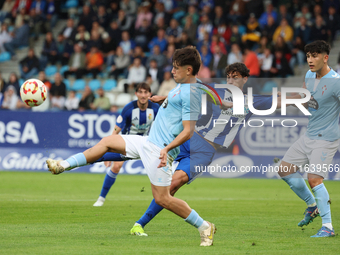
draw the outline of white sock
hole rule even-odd
[[[324,226],[331,230],[333,229],[332,223],[325,223],[321,225]]]
[[[70,167],[69,161],[68,163],[66,160],[64,160],[60,162],[60,165],[66,169]]]
[[[98,200],[103,201],[104,203],[105,199],[105,198],[101,196],[99,196]]]
[[[202,225],[199,227],[198,226],[198,231],[201,232],[209,228],[211,226],[206,222],[208,221],[203,221]]]
[[[317,205],[315,201],[314,203],[313,203],[307,206],[309,207],[313,207]]]

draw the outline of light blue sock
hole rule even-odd
[[[315,199],[313,195],[309,189],[305,181],[300,174],[296,172],[296,173],[283,177],[282,178],[290,187],[295,193],[296,195],[306,202],[307,206],[312,204],[315,203]]]
[[[87,164],[87,162],[86,158],[83,153],[79,153],[77,154],[72,156],[65,160],[70,164],[70,167],[76,167],[83,166]]]
[[[312,190],[315,196],[316,201],[319,212],[322,219],[322,224],[329,223],[331,223],[331,212],[330,207],[329,194],[324,184],[323,183],[314,187]]]
[[[203,224],[204,220],[200,217],[196,211],[192,209],[191,213],[189,215],[185,220],[187,222],[197,228],[198,228]]]
[[[156,204],[155,200],[153,199],[145,213],[143,215],[136,223],[140,224],[144,229],[144,226],[152,220],[159,212],[163,210],[163,207],[159,206],[161,205]]]
[[[118,174],[114,173],[109,169],[106,174],[102,188],[100,195],[102,197],[106,198],[106,196],[112,186],[115,182],[117,175]]]

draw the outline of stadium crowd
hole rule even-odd
[[[107,110],[116,111],[117,107],[105,95],[105,91],[111,91],[100,86],[96,89],[86,86],[80,91],[69,85],[68,78],[72,77],[78,80],[89,78],[112,79],[116,81],[124,79],[124,93],[134,92],[134,86],[140,82],[145,81],[149,83],[154,94],[165,95],[176,85],[171,77],[172,57],[175,49],[194,44],[201,54],[203,64],[198,75],[201,78],[221,78],[227,65],[237,62],[243,62],[250,70],[250,77],[287,77],[299,71],[305,63],[304,45],[318,39],[324,40],[332,44],[340,28],[340,2],[336,0],[320,0],[304,1],[300,0],[284,1],[240,0],[186,0],[182,1],[172,0],[147,1],[133,0],[112,1],[98,0],[76,1],[75,12],[63,12],[71,0],[64,1],[46,0],[6,0],[1,8],[0,15],[1,28],[0,37],[0,56],[7,52],[20,65],[20,78],[13,72],[7,82],[0,77],[0,103],[2,109],[11,109],[26,108],[19,98],[19,78],[25,80],[36,76],[48,86],[50,94],[50,108],[56,110]],[[33,44],[40,36],[45,36],[42,52],[34,52],[33,48],[28,48],[25,59],[17,59],[16,49]],[[67,18],[66,26],[57,32],[55,26],[58,19]],[[54,66],[58,69],[53,76],[46,77],[45,71],[47,66]]]

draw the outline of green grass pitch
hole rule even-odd
[[[131,236],[129,232],[133,224],[143,214],[152,198],[150,186],[147,176],[136,176],[120,175],[111,190],[103,207],[92,207],[100,192],[104,174],[88,174],[68,173],[54,176],[49,173],[19,172],[0,172],[0,254],[340,254],[340,240],[338,236],[331,238],[310,238],[321,226],[321,218],[317,219],[310,225],[301,229],[296,224],[302,219],[305,206],[289,188],[287,184],[280,180],[252,179],[230,179],[200,178],[191,184],[184,187],[177,193],[177,197],[182,198],[205,219],[216,224],[217,230],[213,247],[199,247],[200,238],[197,230],[172,213],[164,210],[145,228],[148,237]],[[331,197],[332,218],[336,234],[340,230],[340,183],[332,181],[325,182]]]

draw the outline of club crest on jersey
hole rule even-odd
[[[152,120],[152,116],[151,112],[148,116],[148,119],[151,120]]]
[[[327,89],[327,86],[325,84],[322,88],[322,96]]]

